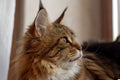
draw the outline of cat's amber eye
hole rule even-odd
[[[60,43],[66,43],[67,42],[66,38],[61,38],[60,41]]]
[[[69,43],[69,41],[67,37],[62,37],[60,40],[61,43]]]

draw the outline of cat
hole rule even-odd
[[[79,73],[80,69],[81,68],[77,65],[77,61],[81,56],[82,58],[82,52],[80,49],[80,47],[74,38],[74,33],[67,27],[61,24],[59,24],[61,21],[67,9],[67,8],[65,9],[61,15],[55,22],[51,23],[49,21],[48,15],[46,10],[43,6],[41,2],[40,1],[41,5],[40,9],[33,23],[29,28],[23,37],[23,38],[20,43],[20,47],[18,48],[16,56],[13,62],[14,62],[14,68],[13,68],[15,72],[14,77],[12,80],[69,80],[69,79],[73,80],[72,77]]]
[[[16,55],[12,62],[13,62],[12,68],[13,72],[13,76],[8,80],[111,80],[115,79],[114,72],[112,71],[111,65],[105,65],[100,61],[104,61],[102,59],[98,57],[94,54],[90,54],[89,52],[84,52],[84,55],[82,51],[82,46],[81,46],[77,43],[75,39],[75,35],[72,30],[67,27],[68,26],[63,25],[60,23],[62,20],[67,9],[68,8],[66,8],[58,19],[54,22],[53,23],[49,22],[48,14],[46,10],[43,6],[41,2],[40,3],[40,8],[36,17],[32,25],[31,24],[21,40],[19,44],[19,48],[17,50]]]

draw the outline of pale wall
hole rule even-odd
[[[15,4],[15,0],[0,0],[0,80],[7,80],[7,76],[8,72],[9,63],[11,48],[12,36],[13,28],[14,16]]]

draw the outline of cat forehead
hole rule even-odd
[[[70,29],[66,26],[61,24],[53,23],[53,26],[57,29],[59,29],[64,32],[75,36],[75,35],[71,29]]]

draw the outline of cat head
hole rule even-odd
[[[75,35],[67,26],[60,24],[61,20],[62,20],[67,9],[67,8],[63,11],[62,15],[54,22],[52,23],[49,21],[48,14],[45,8],[42,6],[39,11],[33,23],[29,28],[25,34],[24,37],[24,50],[27,56],[28,55],[34,56],[33,61],[37,62],[38,61],[42,63],[40,64],[46,65],[45,63],[55,64],[55,65],[63,67],[67,67],[74,63],[77,63],[78,57],[79,59],[82,55],[81,52],[81,48],[77,42],[75,40]]]

